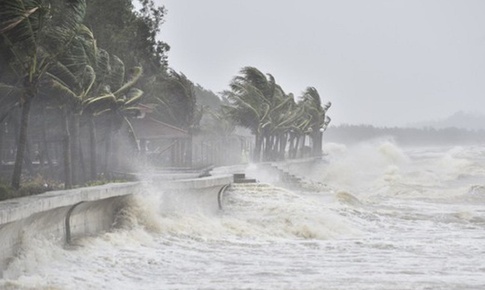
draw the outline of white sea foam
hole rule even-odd
[[[173,199],[173,194],[165,194],[155,188],[148,188],[145,195],[133,199],[117,220],[117,228],[96,238],[87,238],[76,242],[76,247],[64,248],[49,240],[27,239],[23,250],[11,263],[0,285],[2,289],[257,289],[481,289],[485,288],[484,244],[485,213],[483,209],[485,148],[474,147],[402,149],[387,141],[350,147],[333,144],[326,147],[328,163],[317,169],[312,176],[329,186],[320,192],[291,191],[268,185],[235,187],[226,191],[223,211],[204,210],[204,200],[183,196]]]

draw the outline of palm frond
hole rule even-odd
[[[0,100],[2,104],[2,105],[9,101],[10,100],[14,101],[19,98],[23,93],[24,95],[24,90],[15,86],[3,83],[0,83]]]
[[[100,110],[95,112],[93,115],[95,116],[99,116],[109,112],[113,110],[111,108],[107,108],[107,109]]]
[[[139,89],[135,88],[131,88],[127,95],[128,100],[123,104],[126,106],[130,106],[140,101],[143,95],[143,91]]]
[[[119,96],[123,94],[129,89],[133,86],[134,86],[141,76],[143,72],[142,67],[134,67],[131,71],[131,73],[127,81],[118,89],[113,93],[117,96]]]
[[[64,1],[54,2],[51,10],[56,11],[49,20],[49,24],[43,33],[43,45],[49,48],[52,54],[59,55],[66,51],[70,44],[74,39],[83,20],[86,9],[86,0],[71,0],[69,1]]]
[[[125,77],[125,68],[124,64],[120,58],[114,55],[110,58],[110,69],[107,80],[107,84],[109,84],[112,90],[113,91],[117,91],[122,85],[124,81]]]
[[[83,89],[83,94],[84,96],[88,94],[91,90],[94,84],[96,79],[96,75],[94,70],[90,65],[86,66],[84,70],[82,79]]]
[[[48,10],[43,5],[43,0],[31,0],[29,1],[0,1],[0,33],[8,37],[14,37],[16,41],[33,41],[36,36],[35,32],[39,29],[42,18],[46,16]]]
[[[55,79],[51,79],[50,83],[51,85],[52,93],[52,97],[56,100],[61,104],[74,105],[81,102],[81,98],[67,86],[64,84]]]
[[[78,30],[78,35],[83,41],[79,42],[83,47],[87,58],[89,62],[89,65],[94,66],[96,65],[98,49],[96,45],[96,41],[94,37],[93,33],[89,28],[84,25],[80,25],[80,26]]]
[[[20,15],[14,16],[10,19],[5,21],[2,23],[2,27],[0,27],[0,33],[4,33],[9,31],[13,29],[23,21],[24,21],[28,18],[35,12],[39,9],[39,5],[25,11],[20,11],[23,13]]]
[[[128,131],[130,137],[131,137],[130,139],[138,152],[140,150],[140,148],[137,141],[136,133],[132,124],[129,119],[125,116],[124,115],[123,119],[130,129]]]
[[[84,109],[91,112],[97,112],[106,110],[110,110],[115,103],[116,103],[116,99],[114,95],[112,94],[107,94],[101,96],[89,98],[83,102]]]
[[[78,87],[79,89],[79,84],[77,76],[63,63],[59,61],[57,61],[50,67],[47,73],[47,74],[50,78],[54,78],[68,86],[73,87],[71,88]]]
[[[98,81],[99,82],[103,82],[105,78],[109,75],[111,69],[110,66],[110,58],[109,54],[106,50],[102,49],[99,49],[96,54],[96,69],[95,69]]]

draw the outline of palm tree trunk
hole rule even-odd
[[[112,137],[110,141],[111,143],[110,149],[111,151],[110,157],[111,155],[110,162],[110,170],[113,171],[119,171],[120,162],[119,161],[120,157],[119,150],[119,141],[118,143],[119,137],[119,132],[117,132],[112,134]],[[128,158],[128,155],[125,157]]]
[[[273,135],[267,134],[265,137],[266,142],[265,147],[264,153],[263,160],[266,161],[272,160],[272,156],[273,142],[274,140]]]
[[[290,133],[289,136],[289,148],[288,155],[289,159],[293,159],[295,155],[295,151],[297,147],[297,135],[294,133]]]
[[[175,166],[176,150],[178,140],[176,138],[174,142],[174,143],[170,150],[170,165],[171,167]]]
[[[261,160],[261,152],[263,140],[261,134],[256,134],[255,139],[255,146],[253,154],[253,162],[260,162]]]
[[[191,132],[188,139],[187,137],[186,147],[185,149],[186,155],[185,153],[186,162],[185,162],[187,166],[191,167],[192,165],[192,161],[193,139],[193,135]]]
[[[105,175],[107,176],[108,174],[109,164],[111,156],[111,152],[112,128],[112,118],[110,117],[108,117],[108,121],[106,134],[105,147],[105,157],[104,161],[105,161],[103,170]]]
[[[90,115],[88,123],[89,125],[90,145],[90,175],[92,180],[95,180],[97,177],[97,164],[96,160],[97,156],[96,157],[97,153],[96,142],[97,144],[96,135],[96,131],[94,117]]]
[[[52,161],[50,158],[48,147],[47,139],[46,124],[46,120],[45,109],[42,105],[41,112],[42,116],[41,120],[41,124],[42,148],[42,167],[44,164],[43,165],[45,159],[46,160],[48,165],[49,171],[49,172],[53,172]]]
[[[14,189],[19,189],[20,185],[20,181],[22,169],[22,165],[24,161],[24,156],[27,144],[27,140],[28,136],[27,136],[29,120],[29,116],[31,105],[31,97],[27,96],[26,100],[23,105],[22,108],[21,120],[19,136],[14,168],[12,178],[11,184]]]
[[[4,146],[5,130],[4,123],[0,123],[0,171],[3,170],[3,152]]]
[[[271,156],[271,160],[274,161],[278,158],[279,148],[280,143],[279,140],[280,139],[278,134],[274,135],[273,134],[271,138],[272,140],[272,149],[270,152]]]
[[[322,154],[322,137],[323,133],[319,131],[318,131],[316,135],[316,145],[315,143],[316,150],[314,152],[316,157],[317,156],[321,156]]]
[[[184,139],[183,138],[179,144],[181,144],[180,145],[178,153],[179,153],[179,161],[178,166],[184,166],[184,161],[185,161],[184,157],[185,153],[186,140]]]
[[[80,142],[79,138],[80,114],[75,113],[70,116],[72,121],[70,125],[71,129],[71,140],[70,144],[72,171],[72,185],[77,185],[80,181],[80,172],[79,168],[80,168],[79,142]]]
[[[31,147],[29,142],[28,139],[27,139],[25,151],[24,156],[24,160],[25,166],[28,172],[31,176],[34,175],[34,170],[32,162],[31,153]]]
[[[279,160],[283,160],[285,159],[286,147],[288,139],[288,138],[287,134],[284,134],[280,136],[280,142],[279,155]]]
[[[64,168],[64,180],[65,186],[64,184],[65,189],[69,189],[72,188],[72,173],[71,168],[72,170],[71,155],[71,139],[69,127],[69,116],[66,108],[64,108],[63,115],[63,122],[64,138],[63,142]]]
[[[298,152],[300,144],[300,136],[298,133],[295,137],[295,145],[292,157],[293,159],[297,158],[298,154]]]
[[[87,179],[87,178],[84,154],[82,148],[82,146],[79,146],[79,150],[80,164],[80,170],[81,168],[80,177],[80,182],[84,183]]]
[[[300,148],[299,153],[300,151],[299,157],[302,158],[303,158],[305,153],[304,150],[305,152],[305,147],[306,135],[304,134],[302,134],[301,139]]]

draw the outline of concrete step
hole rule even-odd
[[[229,187],[228,189],[229,191],[234,190],[249,190],[262,189],[272,187],[268,184],[264,183],[232,183]]]
[[[256,179],[249,179],[246,178],[242,179],[234,179],[234,183],[240,184],[241,183],[257,183]]]

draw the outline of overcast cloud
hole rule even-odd
[[[271,73],[286,92],[292,92],[298,96],[308,86],[317,87],[324,101],[331,101],[333,105],[329,112],[334,124],[370,124],[391,126],[426,120],[442,119],[458,111],[485,112],[485,0],[404,0],[400,1],[384,0],[336,0],[332,1],[312,0],[287,1],[267,0],[156,0],[167,8],[168,12],[160,37],[172,47],[169,57],[170,66],[206,88],[218,92],[227,89],[231,79],[244,66],[254,66],[267,73]]]

